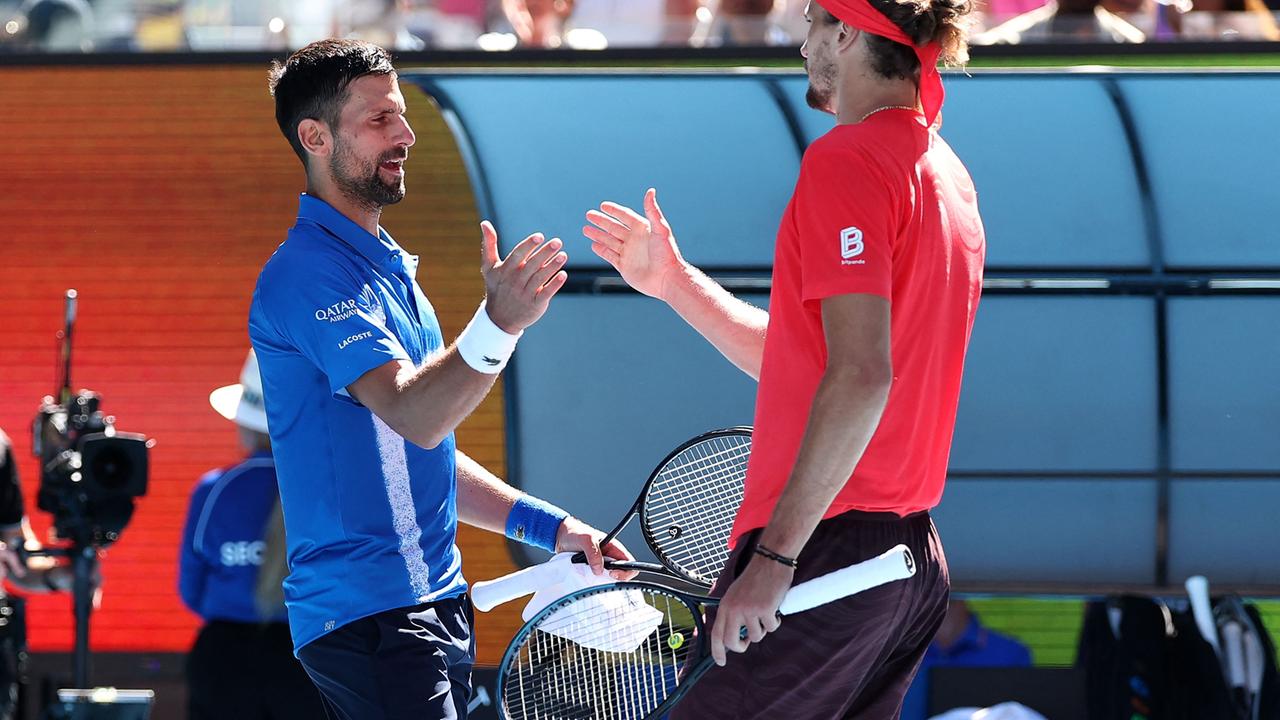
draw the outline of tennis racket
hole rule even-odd
[[[646,582],[624,582],[578,591],[546,607],[518,632],[505,654],[499,672],[498,705],[505,720],[653,720],[670,710],[712,665],[703,617],[706,609],[719,603],[716,599],[691,595]],[[915,574],[915,563],[907,546],[898,545],[884,554],[793,587],[784,598],[779,611],[783,616],[800,612]]]
[[[751,428],[735,427],[705,433],[685,442],[670,453],[651,474],[633,505],[601,544],[607,544],[638,515],[645,541],[662,565],[632,561],[606,561],[606,568],[640,570],[671,575],[708,590],[723,568],[729,553],[728,538],[743,496],[744,481],[751,448]],[[494,580],[473,583],[472,600],[477,609],[487,611],[500,604],[536,591],[556,577],[559,571],[552,563],[542,563]],[[585,557],[580,552],[571,559],[575,562],[585,562]]]

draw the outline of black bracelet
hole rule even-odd
[[[754,548],[755,553],[769,559],[790,567],[794,569],[798,568],[798,563],[796,559],[787,557],[779,554],[757,543]]]

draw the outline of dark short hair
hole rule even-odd
[[[269,89],[275,101],[276,122],[305,167],[307,156],[296,131],[303,119],[322,120],[336,131],[350,82],[366,75],[395,75],[390,55],[382,48],[369,42],[341,39],[328,39],[311,43],[295,52],[283,63],[274,60],[269,72]]]
[[[869,0],[871,5],[905,33],[918,47],[937,41],[942,49],[940,60],[947,65],[960,65],[968,61],[968,33],[967,16],[972,10],[972,0]],[[918,80],[920,65],[914,50],[906,45],[869,33],[867,39],[872,58],[872,69],[882,77]],[[823,22],[838,23],[838,19],[823,7],[818,19]]]

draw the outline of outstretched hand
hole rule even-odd
[[[649,188],[644,197],[644,216],[625,206],[612,202],[603,202],[599,209],[586,212],[587,223],[582,232],[592,243],[593,252],[611,264],[631,287],[648,296],[664,299],[665,288],[671,277],[683,269],[685,262],[680,253],[673,233],[657,201],[655,189]]]
[[[509,334],[518,334],[539,319],[545,312],[551,299],[567,282],[567,273],[562,269],[567,259],[567,254],[561,251],[562,243],[558,237],[547,241],[540,232],[530,235],[512,249],[505,259],[499,257],[497,232],[490,222],[481,222],[482,237],[482,261],[481,268],[486,290],[485,309],[493,323]]]

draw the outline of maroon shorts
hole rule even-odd
[[[898,718],[903,699],[924,654],[946,613],[950,586],[946,562],[937,533],[927,512],[900,519],[894,514],[851,511],[821,522],[799,557],[795,581],[799,583],[880,554],[901,542],[911,549],[918,566],[915,575],[782,620],[780,628],[741,654],[730,653],[725,667],[712,667],[670,714],[670,720],[750,720],[754,719],[835,720],[850,718],[881,720]],[[758,531],[743,538],[727,561],[726,570],[711,595],[720,597],[750,559]]]

